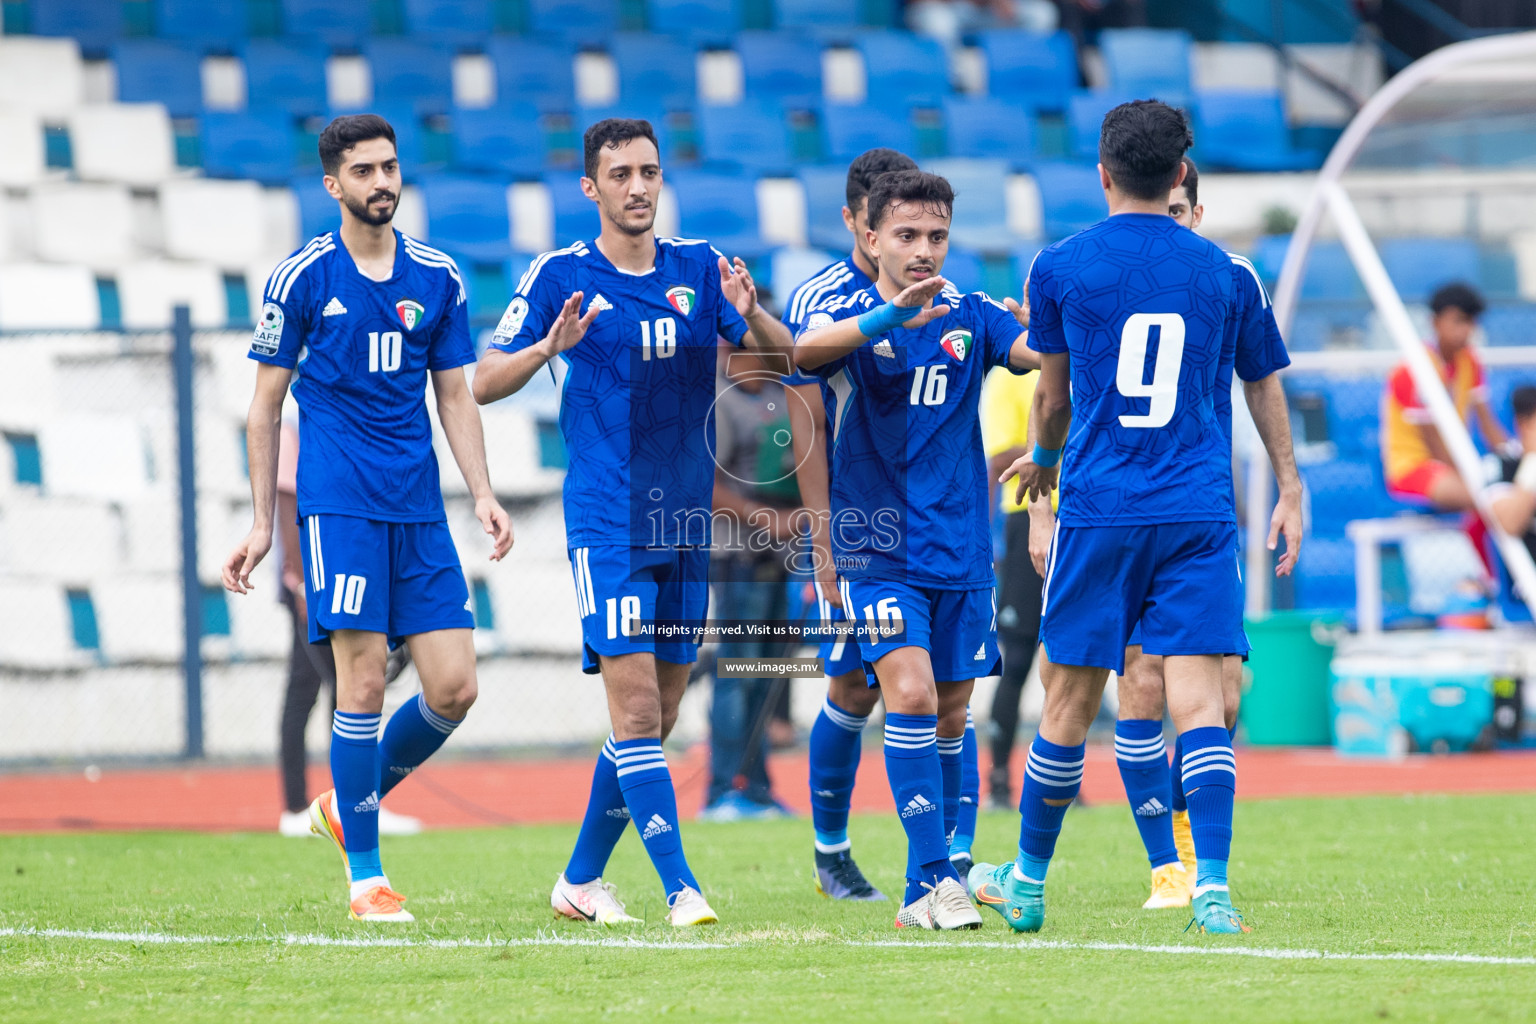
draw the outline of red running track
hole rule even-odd
[[[149,769],[0,774],[0,832],[119,830],[268,831],[275,829],[281,800],[276,768],[248,767],[173,767]],[[1242,799],[1367,794],[1536,792],[1536,751],[1417,757],[1392,762],[1344,758],[1326,749],[1238,749],[1238,793]],[[391,796],[391,807],[440,828],[520,823],[579,821],[585,803],[593,761],[582,757],[551,760],[435,761],[418,771]],[[1089,747],[1083,794],[1090,803],[1124,799],[1111,747]],[[672,759],[681,809],[688,815],[701,806],[707,771],[707,749],[700,746]],[[799,812],[809,814],[806,758],[800,752],[774,756],[770,769],[779,795]],[[893,808],[878,747],[866,749],[853,802],[854,811],[879,811]],[[311,773],[312,791],[329,784],[324,768]],[[1014,765],[1016,779],[1022,771],[1021,750]]]

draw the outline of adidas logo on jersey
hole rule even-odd
[[[893,347],[888,339],[882,339],[873,346],[873,350],[876,355],[891,359],[895,359]]]
[[[1168,813],[1168,808],[1155,797],[1148,800],[1141,805],[1135,808],[1134,812],[1136,816],[1148,817],[1155,817],[1163,814]]]
[[[592,309],[601,310],[611,310],[615,307],[600,293],[596,293],[590,302],[588,308],[589,313]]]
[[[328,317],[348,314],[347,308],[341,303],[339,299],[332,297],[322,311],[322,317]]]
[[[649,839],[666,832],[672,831],[673,827],[663,818],[659,814],[653,814],[642,833],[642,839]]]
[[[974,660],[984,660],[986,656],[986,645],[984,641],[979,647],[973,659]]]
[[[378,812],[380,804],[376,791],[369,794],[366,799],[354,807],[354,812],[359,813],[363,813]]]
[[[919,814],[933,811],[937,809],[938,805],[918,794],[901,810],[901,817],[908,818]]]
[[[616,807],[608,809],[604,812],[606,816],[617,819],[628,821],[631,816],[627,807]]]

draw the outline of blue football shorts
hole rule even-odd
[[[411,635],[445,629],[474,627],[475,621],[466,581],[446,522],[396,523],[338,514],[322,513],[301,517],[301,544],[306,580],[310,643],[328,643],[330,631],[349,629],[386,634],[392,646]]]
[[[924,588],[886,580],[846,580],[842,581],[844,605],[866,628],[859,641],[870,686],[878,685],[874,666],[887,654],[902,647],[919,646],[929,653],[934,680],[938,682],[950,682],[1000,674],[1001,660],[997,637],[997,615],[995,591],[990,587],[967,590]],[[905,634],[883,640],[872,630],[880,624],[898,619],[903,623]]]
[[[1233,656],[1240,657],[1244,662],[1248,662],[1250,646],[1244,628],[1242,649],[1225,652],[1225,656]],[[1141,623],[1139,618],[1128,642],[1127,646],[1142,646],[1142,634]],[[1238,575],[1237,581],[1241,589],[1242,584],[1240,551],[1234,547],[1234,568]]]
[[[828,677],[840,676],[863,668],[863,661],[858,640],[845,631],[823,640],[819,647],[818,656],[823,661],[824,674]],[[815,583],[815,590],[822,628],[829,629],[835,625],[848,623],[845,609],[834,605],[826,598],[821,583]]]
[[[658,660],[676,664],[694,663],[709,604],[709,550],[705,548],[644,548],[619,545],[604,545],[569,549],[583,632],[583,671],[588,674],[600,673],[600,657],[648,652]],[[653,631],[659,625],[667,628],[665,636]]]

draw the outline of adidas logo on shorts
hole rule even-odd
[[[901,817],[906,818],[938,809],[938,805],[918,794],[901,810]]]
[[[984,660],[986,655],[986,645],[984,641],[978,648],[973,660]]]
[[[653,814],[642,833],[642,839],[649,839],[666,832],[672,831],[673,827],[663,818],[658,814]]]
[[[1155,797],[1148,800],[1136,808],[1134,812],[1136,816],[1153,817],[1168,813],[1168,808]]]

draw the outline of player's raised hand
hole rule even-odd
[[[260,531],[254,528],[232,551],[221,568],[221,580],[225,588],[233,593],[244,594],[255,589],[249,578],[250,574],[270,550],[272,539],[270,531]]]
[[[757,289],[744,261],[739,257],[729,262],[722,256],[717,260],[720,274],[720,284],[722,292],[744,319],[749,318],[756,313],[758,305]]]
[[[575,291],[565,302],[545,338],[551,356],[560,354],[575,346],[582,338],[600,311],[596,306],[590,307],[584,316],[580,311],[584,295],[583,291]]]
[[[474,513],[486,532],[493,540],[493,550],[489,560],[498,562],[509,552],[514,542],[513,528],[508,514],[494,497],[488,495],[477,500]]]
[[[1017,476],[1018,482],[1015,495],[1015,502],[1033,501],[1047,496],[1056,489],[1059,466],[1041,467],[1034,462],[1031,454],[1026,454],[1009,466],[999,478],[998,482],[1003,485]]]
[[[892,306],[908,308],[924,306],[937,296],[948,282],[941,276],[936,275],[905,288],[892,299]],[[923,310],[916,315],[902,322],[901,326],[908,329],[915,329],[949,313],[951,309],[946,305],[936,305]]]
[[[1282,491],[1273,513],[1267,543],[1268,550],[1275,552],[1279,538],[1283,535],[1287,548],[1276,566],[1276,577],[1292,574],[1298,560],[1301,547],[1302,517],[1299,492],[1289,493]]]
[[[1027,283],[1020,300],[1016,300],[1011,297],[1004,298],[1004,305],[1014,316],[1022,328],[1029,328],[1030,312]]]

